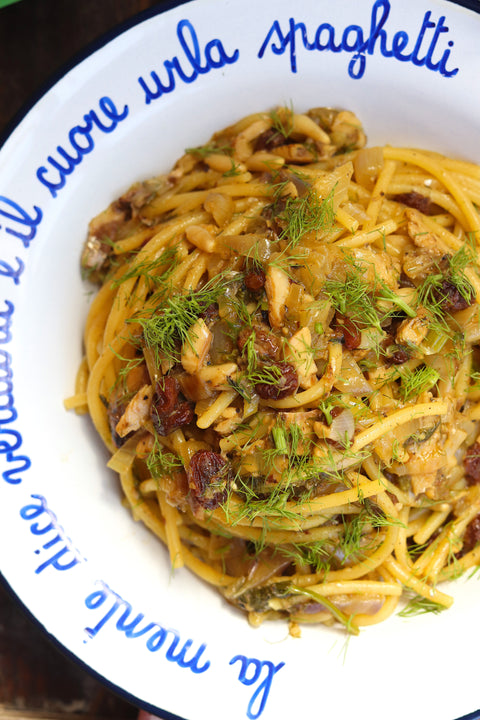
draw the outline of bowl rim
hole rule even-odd
[[[162,0],[150,7],[138,12],[131,17],[117,24],[75,53],[43,81],[14,114],[0,133],[0,152],[7,141],[26,116],[45,95],[68,73],[97,51],[115,40],[119,36],[145,21],[185,4],[201,3],[203,0]],[[4,577],[0,567],[0,585],[14,601],[26,617],[43,632],[45,638],[62,654],[116,695],[135,705],[140,710],[144,710],[166,720],[186,720],[188,719],[152,705],[119,686],[92,667],[64,645],[61,640],[49,633],[40,620],[33,613]],[[445,2],[463,7],[480,15],[480,0],[442,0]],[[480,720],[480,709],[458,718],[455,720]]]

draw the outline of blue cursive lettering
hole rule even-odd
[[[67,537],[56,516],[48,507],[46,499],[42,495],[32,494],[32,499],[37,501],[23,507],[20,511],[20,516],[25,520],[30,522],[30,531],[32,535],[41,537],[45,540],[41,550],[34,551],[37,555],[46,549],[48,557],[36,568],[35,573],[40,574],[48,567],[52,567],[56,570],[63,571],[73,568],[83,560],[80,554],[73,546],[71,540]],[[53,555],[49,552],[54,547]],[[43,538],[44,534],[49,538]],[[35,520],[41,522],[31,522]]]
[[[72,174],[85,156],[93,150],[95,146],[93,134],[95,130],[104,133],[110,133],[114,131],[120,122],[128,116],[128,106],[124,106],[123,110],[119,111],[112,100],[107,97],[102,97],[99,102],[99,108],[101,112],[101,118],[95,110],[90,110],[83,118],[84,123],[74,126],[68,133],[69,146],[67,150],[61,146],[56,146],[57,157],[49,155],[47,159],[49,165],[39,167],[36,174],[38,179],[49,191],[54,199],[57,195],[59,190],[65,186],[68,176]]]
[[[348,75],[354,79],[362,78],[366,69],[366,57],[378,51],[384,58],[392,58],[401,62],[409,62],[418,67],[424,67],[447,78],[452,77],[458,73],[459,68],[448,66],[454,41],[448,40],[442,51],[441,41],[449,31],[443,15],[437,20],[432,19],[432,11],[426,11],[421,26],[415,38],[411,38],[406,31],[387,32],[386,26],[390,13],[390,0],[376,0],[372,8],[369,32],[365,32],[361,26],[352,24],[337,33],[336,29],[329,23],[321,23],[316,29],[311,40],[305,24],[290,17],[287,28],[283,29],[278,20],[273,22],[258,52],[258,58],[263,58],[268,48],[276,55],[282,55],[288,51],[291,71],[296,74],[298,64],[297,51],[298,47],[311,51],[327,51],[335,53],[345,52],[352,55],[348,67]]]
[[[139,613],[132,618],[132,606],[111,589],[105,583],[100,583],[102,589],[94,591],[85,600],[86,607],[94,611],[107,603],[107,610],[93,628],[86,628],[86,633],[89,638],[94,638],[112,618],[116,616],[115,626],[117,630],[124,633],[125,637],[130,639],[145,636],[147,649],[151,652],[156,652],[162,648],[169,637],[170,641],[165,653],[166,660],[176,664],[180,667],[188,669],[195,674],[204,673],[210,666],[210,661],[206,660],[201,664],[199,663],[207,646],[203,642],[195,653],[191,652],[193,641],[188,638],[182,645],[180,635],[176,630],[163,627],[157,623],[145,621],[144,613]]]
[[[167,76],[162,81],[155,70],[150,73],[154,87],[150,87],[144,77],[139,77],[138,81],[145,94],[145,103],[149,104],[163,95],[172,92],[176,86],[176,75],[181,82],[188,84],[192,83],[201,75],[236,62],[239,56],[238,48],[229,56],[219,39],[213,39],[206,43],[202,53],[197,35],[193,25],[186,19],[182,19],[177,26],[177,36],[186,59],[183,63],[177,56],[164,61],[163,65]]]
[[[43,214],[40,208],[34,206],[34,216],[30,216],[20,205],[4,196],[0,195],[0,218],[4,218],[13,223],[13,226],[6,226],[4,231],[20,239],[26,249],[29,247],[30,243],[34,238],[37,231],[37,227],[42,220]]]
[[[24,270],[25,266],[23,262],[20,258],[16,257],[15,259],[17,263],[17,269],[14,268],[8,263],[6,261],[0,260],[0,275],[11,278],[14,283],[18,285],[20,281],[20,277]]]
[[[22,444],[22,437],[19,432],[8,426],[17,420],[18,415],[14,406],[13,387],[13,376],[11,364],[11,355],[0,347],[0,455],[4,455],[7,462],[14,466],[2,472],[2,477],[8,484],[19,484],[22,480],[21,473],[27,470],[32,464],[28,456],[16,454]],[[9,343],[11,339],[11,324],[14,311],[14,305],[8,301],[4,301],[6,309],[0,312],[0,345]]]
[[[259,681],[263,670],[265,669],[266,673],[262,680],[255,690],[249,702],[247,710],[247,715],[250,720],[254,720],[262,714],[270,691],[274,675],[286,664],[282,662],[275,666],[271,661],[263,661],[253,658],[248,658],[243,655],[237,655],[230,661],[230,665],[240,662],[240,669],[238,678],[240,682],[246,686],[253,685]]]

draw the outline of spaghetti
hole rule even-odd
[[[353,112],[317,108],[302,114],[280,107],[273,112],[250,115],[214,135],[208,144],[187,150],[169,174],[138,183],[91,221],[82,259],[83,270],[100,285],[85,326],[85,358],[78,373],[76,391],[66,406],[88,413],[111,455],[109,467],[118,473],[130,511],[167,545],[174,568],[185,566],[219,590],[230,603],[246,611],[253,625],[270,618],[289,617],[293,633],[297,623],[343,623],[351,632],[389,617],[407,595],[437,611],[453,602],[438,586],[480,563],[480,398],[478,233],[480,229],[480,167],[431,152],[391,147],[367,147],[363,129]]]

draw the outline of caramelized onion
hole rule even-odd
[[[358,151],[353,161],[355,177],[356,182],[367,187],[372,187],[377,177],[383,166],[384,161],[382,148],[378,147],[364,148]]]

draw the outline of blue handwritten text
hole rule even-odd
[[[150,72],[154,87],[149,87],[146,81],[141,76],[137,79],[145,94],[145,103],[149,104],[164,94],[172,92],[176,87],[176,75],[181,82],[189,84],[194,82],[200,75],[236,62],[239,56],[239,50],[235,49],[232,54],[228,55],[220,39],[211,39],[205,46],[202,54],[198,38],[194,27],[188,20],[184,19],[177,24],[177,36],[186,59],[184,66],[177,56],[163,62],[166,73],[166,80],[162,81],[155,71]]]
[[[151,652],[157,652],[163,647],[167,639],[170,641],[165,653],[166,660],[176,663],[179,667],[188,669],[195,674],[202,674],[210,667],[210,661],[207,660],[200,664],[202,656],[206,648],[206,644],[201,644],[195,653],[190,652],[190,657],[187,657],[194,641],[187,639],[181,646],[181,639],[179,634],[175,629],[165,628],[158,623],[144,621],[145,617],[143,613],[139,613],[132,618],[132,606],[113,591],[105,584],[101,582],[101,589],[93,592],[85,600],[86,607],[94,611],[104,606],[102,617],[93,628],[86,628],[87,637],[92,638],[116,615],[116,629],[124,634],[126,638],[132,639],[145,636],[147,649]]]
[[[406,31],[400,30],[392,34],[387,32],[386,26],[390,11],[390,0],[376,0],[372,8],[370,26],[368,31],[355,24],[349,25],[340,32],[329,22],[322,22],[311,35],[303,22],[296,22],[294,18],[289,19],[288,29],[282,29],[279,21],[275,20],[269,30],[258,52],[258,57],[262,58],[269,46],[274,54],[281,55],[289,51],[290,67],[293,73],[297,73],[297,37],[306,51],[327,51],[335,53],[348,53],[352,56],[348,66],[348,73],[351,78],[356,79],[362,78],[365,72],[367,55],[373,56],[377,49],[384,58],[392,58],[404,63],[409,62],[418,67],[424,67],[445,77],[452,77],[458,73],[458,68],[447,67],[454,42],[450,39],[441,50],[440,40],[445,39],[449,29],[445,22],[445,16],[441,16],[437,21],[433,20],[431,10],[425,13],[421,26],[415,38],[411,39]]]
[[[18,285],[20,281],[20,277],[24,270],[25,266],[23,262],[20,258],[16,257],[15,260],[17,264],[17,268],[15,268],[11,265],[5,261],[0,260],[0,275],[6,277],[11,278],[14,283]]]
[[[264,709],[271,688],[273,677],[286,663],[282,662],[275,666],[271,661],[263,661],[253,658],[248,658],[243,655],[237,655],[230,660],[230,665],[240,662],[239,680],[242,684],[249,686],[255,684],[260,680],[263,670],[267,670],[263,678],[253,694],[248,705],[247,715],[250,720],[254,720],[260,716]]]
[[[26,249],[29,247],[30,243],[34,238],[37,231],[37,227],[41,221],[43,216],[42,210],[38,207],[34,205],[34,216],[29,215],[19,204],[4,196],[0,195],[0,218],[4,218],[9,221],[9,225],[5,227],[5,232],[10,234],[20,239]]]
[[[40,564],[35,571],[37,575],[48,567],[52,567],[56,570],[63,571],[71,569],[82,561],[80,554],[73,546],[71,541],[65,534],[64,530],[58,522],[56,515],[50,510],[44,497],[35,493],[31,498],[36,501],[23,507],[20,512],[21,518],[30,522],[30,532],[35,536],[48,536],[41,550],[35,550],[36,554],[40,554],[45,549],[49,557]],[[49,551],[53,548],[53,554]]]
[[[2,472],[3,479],[10,484],[19,484],[22,479],[20,474],[32,465],[28,456],[16,454],[23,442],[21,434],[9,426],[17,420],[18,414],[14,406],[13,387],[13,378],[11,356],[7,351],[0,347],[0,454],[5,455],[6,461],[14,466]],[[11,326],[14,309],[14,305],[5,299],[5,309],[0,312],[0,345],[9,343],[11,339]]]
[[[129,112],[128,106],[124,106],[122,110],[118,110],[112,100],[108,97],[102,97],[99,102],[100,114],[95,110],[91,110],[83,116],[83,124],[78,124],[71,128],[68,134],[69,147],[67,151],[63,146],[57,146],[57,159],[50,154],[47,159],[49,167],[43,166],[39,167],[36,174],[38,179],[49,191],[52,197],[56,197],[59,190],[65,186],[67,178],[82,161],[84,156],[92,152],[95,146],[94,131],[99,131],[103,133],[111,133],[117,128],[118,124],[128,116]]]

